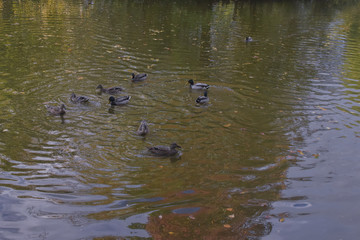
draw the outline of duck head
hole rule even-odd
[[[190,85],[194,85],[194,83],[193,79],[188,80],[188,83],[190,83]]]
[[[172,143],[170,146],[171,149],[180,148],[182,147],[176,144],[178,143]]]
[[[110,96],[109,99],[109,103],[115,102],[115,98],[112,96]]]

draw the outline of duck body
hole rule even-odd
[[[101,93],[114,94],[118,94],[122,91],[125,90],[121,87],[115,87],[105,88],[101,85],[98,85],[96,89]]]
[[[208,89],[210,86],[208,84],[200,83],[196,83],[196,85],[192,79],[191,79],[187,82],[191,85],[190,86],[191,89],[200,90]]]
[[[145,73],[138,74],[132,73],[132,81],[135,82],[142,81],[146,80],[148,75]]]
[[[74,103],[85,103],[89,101],[89,98],[84,96],[76,96],[75,92],[74,94],[73,92],[70,98],[70,101]]]
[[[176,148],[181,148],[180,146],[175,143],[173,143],[169,146],[162,146],[162,145],[151,147],[148,148],[148,151],[153,154],[159,156],[172,156],[178,153],[178,149],[177,151]]]
[[[248,36],[245,38],[245,42],[252,42],[253,41],[252,37]]]
[[[66,108],[64,104],[61,104],[59,108],[59,106],[52,106],[46,105],[47,111],[52,115],[64,115],[66,113],[65,110]]]
[[[141,120],[141,122],[136,133],[141,136],[144,136],[149,133],[149,128],[147,122],[143,120],[142,122]]]
[[[109,103],[113,106],[122,105],[126,104],[130,101],[131,97],[132,96],[124,96],[117,98],[116,98],[112,96],[109,99]]]
[[[209,102],[209,98],[207,96],[207,91],[205,91],[203,96],[199,96],[196,100],[196,103],[203,104]]]

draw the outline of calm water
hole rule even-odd
[[[80,1],[22,1],[0,0],[0,239],[299,239],[355,239],[359,237],[360,208],[359,203],[360,103],[360,4],[356,1],[298,1],[223,1],[128,1],[94,0],[92,4]],[[123,94],[133,96],[127,106],[110,108],[107,94],[98,95],[95,90],[97,84],[125,87]],[[147,154],[148,145],[167,145],[173,142],[182,146],[181,153],[170,159]],[[190,90],[187,82],[190,78],[211,85],[208,94],[211,102],[203,106],[195,105],[195,99],[203,92]],[[67,112],[63,119],[47,114],[45,104],[56,105],[66,104]],[[90,97],[90,102],[84,105],[74,104],[68,100],[72,92]],[[135,134],[141,120],[150,122],[150,134],[144,138]],[[131,72],[150,74],[143,83],[131,83]],[[253,42],[245,43],[245,36],[252,36]]]

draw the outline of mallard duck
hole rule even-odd
[[[207,91],[205,91],[203,96],[199,96],[196,100],[196,103],[203,104],[208,102],[209,100],[209,98],[207,96]]]
[[[179,152],[175,149],[177,148],[181,148],[180,146],[175,143],[173,143],[169,146],[160,146],[148,147],[148,151],[153,154],[155,155],[162,156],[171,156],[176,154]]]
[[[98,85],[96,89],[101,93],[113,94],[117,94],[121,92],[122,90],[123,92],[123,88],[121,87],[117,87],[103,88],[103,86],[102,85]]]
[[[131,97],[132,96],[124,96],[117,98],[116,98],[112,96],[109,99],[109,103],[113,106],[118,105],[122,105],[126,104],[130,101]]]
[[[149,130],[147,122],[143,120],[142,122],[141,120],[141,122],[136,133],[141,136],[146,136],[144,135],[148,134]]]
[[[253,41],[252,37],[248,36],[245,38],[246,43],[247,42],[249,42]]]
[[[64,104],[61,104],[59,108],[59,106],[53,106],[45,105],[47,109],[48,112],[52,115],[64,115],[66,113],[65,110],[66,108]]]
[[[132,81],[142,81],[146,80],[148,75],[146,73],[138,74],[132,73]]]
[[[89,101],[89,98],[84,96],[76,96],[75,92],[74,94],[73,92],[70,98],[70,101],[74,103],[85,103]]]
[[[192,79],[191,79],[189,80],[188,81],[189,85],[190,83],[190,88],[193,89],[200,90],[204,89],[208,89],[209,87],[209,85],[208,84],[200,83],[196,83],[196,85]]]

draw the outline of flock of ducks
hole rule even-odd
[[[148,151],[153,154],[160,156],[172,156],[177,154],[178,152],[177,148],[182,148],[174,142],[169,146],[163,146],[161,145],[152,147],[148,147]],[[190,85],[190,88],[196,90],[204,90],[204,94],[196,99],[196,103],[200,104],[204,104],[210,101],[207,95],[207,90],[211,87],[207,84],[201,83],[196,83],[191,79],[187,81]],[[113,96],[109,96],[109,103],[112,106],[126,105],[130,100],[132,96],[123,96],[116,98]],[[98,85],[96,89],[99,93],[104,93],[114,95],[121,93],[124,89],[120,87],[115,87],[105,88],[101,85]],[[50,106],[46,105],[48,112],[52,115],[58,115],[63,116],[66,112],[66,108],[64,104],[59,105],[61,106]],[[140,136],[144,136],[148,134],[149,130],[148,123],[143,120],[140,124],[136,132]],[[77,96],[73,92],[69,100],[74,103],[85,103],[91,100],[87,97],[83,96]],[[146,73],[142,73],[138,74],[132,73],[132,82],[140,82],[146,80],[148,76]],[[252,37],[248,36],[244,39],[246,43],[253,41]]]
[[[158,146],[148,147],[148,152],[155,155],[160,156],[172,156],[177,154],[178,152],[177,148],[181,148],[178,144],[173,143],[168,146],[164,146],[160,145]],[[195,83],[191,78],[188,82],[191,89],[198,90],[204,90],[204,95],[200,96],[196,99],[196,103],[203,104],[209,102],[209,99],[207,95],[207,90],[211,87],[207,84],[201,83]],[[130,100],[132,96],[123,96],[115,98],[114,96],[109,96],[109,104],[112,106],[126,105]],[[105,88],[101,85],[97,85],[96,89],[100,94],[103,93],[111,95],[115,95],[121,93],[124,89],[120,87],[115,87]],[[47,111],[52,115],[58,115],[62,117],[66,112],[66,108],[64,104],[59,105],[61,106],[54,106],[46,105]],[[70,102],[78,104],[83,104],[89,102],[89,98],[85,96],[78,96],[73,92],[70,97]],[[149,127],[147,122],[144,119],[140,124],[136,132],[140,136],[146,136],[149,132]],[[144,73],[138,74],[132,73],[132,82],[139,82],[143,81],[147,79],[148,75]]]

